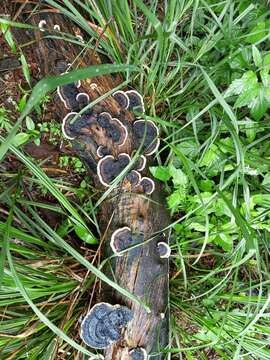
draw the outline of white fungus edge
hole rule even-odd
[[[101,144],[97,149],[96,153],[97,155],[100,159],[104,157],[104,155],[100,152],[103,147]]]
[[[112,94],[113,98],[116,94],[120,93],[124,95],[127,100],[127,106],[123,108],[127,110],[129,106],[130,102],[129,97],[125,94],[127,93],[121,90],[119,90],[115,92]]]
[[[151,178],[147,177],[143,177],[142,176],[141,181],[143,180],[147,180],[151,182],[152,186],[152,188],[150,192],[149,191],[145,193],[148,195],[151,195],[155,190],[155,183]]]
[[[80,41],[80,42],[84,43],[84,40],[82,35],[78,34],[76,34],[76,39],[77,37]]]
[[[161,312],[163,313],[160,313],[160,318],[163,320],[165,317],[165,313]]]
[[[140,347],[139,349],[140,349],[144,356],[144,359],[142,360],[147,360],[148,358],[148,356],[146,350],[144,348]],[[129,352],[130,356],[133,352],[135,352],[136,349],[134,349]]]
[[[43,19],[42,21],[41,19],[38,25],[38,26],[40,30],[40,31],[44,32],[45,31],[44,27],[47,23],[46,20]]]
[[[60,26],[57,24],[55,24],[53,28],[55,31],[59,31],[60,33],[61,29]]]
[[[61,101],[63,102],[66,109],[70,109],[68,106],[66,101],[61,92],[61,88],[59,85],[57,88],[57,93],[60,98]]]
[[[108,187],[111,185],[107,183],[102,179],[101,172],[101,168],[102,162],[106,161],[105,160],[110,158],[111,159],[116,159],[111,155],[106,155],[106,156],[99,160],[97,166],[97,173],[100,183],[106,187]]]
[[[69,139],[70,140],[74,140],[75,138],[76,137],[72,137],[68,135],[67,134],[65,128],[66,122],[69,116],[72,115],[76,115],[79,113],[75,112],[71,112],[67,114],[64,118],[62,122],[62,132],[65,138]]]
[[[76,97],[76,101],[79,101],[79,97],[84,96],[82,97],[86,97],[88,102],[89,102],[90,99],[88,94],[84,92],[81,92],[77,94]]]
[[[119,253],[115,247],[114,243],[116,235],[124,230],[127,230],[131,232],[131,229],[129,227],[125,226],[126,227],[122,227],[114,231],[114,232],[111,237],[110,244],[110,246],[114,254],[116,254],[118,256],[123,256],[123,254],[119,254]]]
[[[136,169],[138,171],[143,171],[145,168],[147,160],[145,156],[143,155],[141,155],[139,159],[139,160],[142,159],[143,159],[143,163],[142,166]]]
[[[131,93],[138,95],[140,98],[142,103],[142,107],[143,109],[142,113],[145,113],[145,110],[143,98],[141,94],[135,90],[129,90],[124,93],[129,94],[133,94]]]
[[[169,245],[165,242],[159,242],[157,245],[157,246],[162,245],[166,248],[167,252],[163,255],[160,256],[160,258],[169,258],[171,254],[171,249]]]
[[[84,332],[84,324],[87,319],[88,319],[89,315],[93,312],[95,308],[102,304],[106,304],[104,305],[111,307],[112,309],[117,306],[114,306],[108,303],[104,302],[100,302],[100,303],[95,304],[85,316],[81,324],[80,331],[80,337],[83,341],[83,342],[89,346],[91,346],[91,344],[87,343],[85,340],[85,338],[83,334]],[[102,349],[101,347],[100,349]]]
[[[143,122],[147,122],[152,124],[155,128],[157,130],[156,145],[150,152],[148,152],[146,150],[145,155],[148,156],[153,155],[157,150],[159,147],[160,143],[159,134],[160,134],[159,129],[156,125],[152,120],[148,120],[141,119],[134,121],[134,126],[136,123]]]
[[[128,135],[128,131],[126,127],[120,120],[116,118],[112,118],[112,121],[116,121],[124,130],[125,136],[124,134],[124,138],[121,143],[118,144],[118,146],[120,146],[124,145],[127,139]]]
[[[134,186],[139,186],[141,182],[142,178],[140,173],[136,170],[131,170],[130,173],[133,172],[134,172],[138,175],[139,179],[138,183]]]

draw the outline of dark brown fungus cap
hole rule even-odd
[[[126,91],[126,95],[127,95],[129,99],[129,103],[128,110],[132,111],[136,111],[142,113],[146,112],[145,111],[143,99],[142,95],[138,93],[138,92],[134,90],[129,90],[131,91]]]
[[[162,258],[169,258],[171,254],[171,249],[169,245],[165,242],[159,242],[157,245],[158,251],[161,259]]]
[[[129,98],[124,91],[116,91],[113,95],[114,99],[117,101],[121,108],[126,109],[128,109],[129,105]]]
[[[126,178],[133,187],[134,185],[134,187],[140,184],[141,178],[141,176],[139,172],[135,170],[133,170],[129,172],[126,176]]]
[[[106,112],[102,112],[98,117],[97,121],[98,121],[99,125],[105,130],[106,134],[106,136],[110,139],[116,144],[120,146],[124,144],[127,138],[128,134],[127,128],[125,127],[119,119],[113,118],[112,118],[110,114]]]
[[[144,239],[144,237],[143,233],[132,233],[130,228],[126,226],[118,229],[112,234],[110,244],[113,253],[119,256],[121,256],[124,254],[119,254],[120,252],[125,250],[135,245],[143,243]]]
[[[108,155],[99,160],[97,168],[97,173],[100,181],[104,186],[109,187],[111,182],[122,172],[129,163],[130,162],[130,158],[128,154],[122,153],[120,154],[119,154],[117,159],[115,159],[112,155]]]
[[[158,149],[160,142],[159,137],[158,139],[159,134],[159,130],[155,124],[151,121],[147,120],[138,120],[134,122],[133,127],[135,135],[135,138],[137,142],[137,147],[139,147],[143,142],[143,148],[144,154],[148,156],[153,154]]]
[[[70,123],[71,120],[74,119],[75,116],[79,114],[76,112],[69,112],[64,118],[62,122],[62,130],[64,137],[70,140],[74,140],[76,136],[74,134],[72,131],[72,126]]]
[[[143,155],[141,155],[135,164],[135,169],[138,171],[143,171],[145,169],[146,163],[147,161],[145,156]]]
[[[76,98],[79,92],[76,83],[71,83],[63,86],[59,86],[57,89],[57,92],[61,100],[66,108],[72,111],[79,111],[79,106],[77,101]]]
[[[110,155],[110,151],[107,147],[103,146],[99,146],[97,149],[97,156],[100,158],[102,158],[107,155]]]
[[[78,93],[76,96],[76,100],[80,109],[82,109],[88,105],[90,99],[88,94],[86,93]]]
[[[67,114],[63,120],[62,125],[62,130],[65,137],[71,140],[74,140],[75,138],[83,133],[83,129],[87,129],[85,128],[89,127],[93,120],[92,119],[90,115],[86,114],[79,116],[77,112],[71,112]]]
[[[132,246],[132,236],[131,229],[128,227],[123,227],[118,229],[112,234],[112,235],[110,243],[111,248],[114,253],[117,254],[122,251],[131,246]]]
[[[99,349],[104,349],[106,348],[115,342],[121,340],[121,329],[126,326],[128,322],[132,319],[133,315],[131,310],[124,306],[117,305],[113,306],[110,304],[101,302],[103,303],[96,304],[85,317],[81,325],[81,330],[80,335],[82,339],[86,344],[92,348]]]
[[[152,194],[154,192],[155,188],[155,184],[153,180],[147,177],[143,177],[141,180],[140,184],[143,189],[143,192],[147,194],[148,195]]]
[[[147,360],[147,353],[145,349],[143,348],[136,348],[132,350],[129,353],[130,356],[132,360]]]

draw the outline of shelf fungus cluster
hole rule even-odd
[[[62,128],[63,134],[67,139],[72,140],[73,147],[81,158],[91,165],[91,170],[94,175],[94,180],[98,187],[110,188],[112,184],[118,193],[122,194],[125,199],[133,198],[129,193],[136,193],[144,195],[139,197],[144,202],[152,203],[146,199],[156,190],[155,182],[150,178],[147,163],[148,157],[154,154],[158,149],[160,143],[159,136],[159,130],[153,121],[138,117],[145,112],[142,96],[136,90],[122,91],[116,91],[112,96],[111,100],[117,105],[118,113],[110,113],[106,107],[106,102],[102,101],[93,106],[89,106],[89,96],[81,90],[82,84],[79,82],[59,87],[57,92],[64,106],[69,111],[63,119]],[[147,351],[155,348],[140,343],[136,340],[128,343],[124,333],[125,327],[129,333],[129,327],[133,322],[134,312],[127,307],[103,302],[95,305],[83,320],[81,327],[81,338],[89,347],[97,349],[105,349],[104,354],[110,348],[119,346],[126,351],[129,360],[147,360]],[[125,262],[126,256],[132,264],[133,257],[140,256],[146,247],[146,223],[143,216],[135,221],[127,216],[128,221],[113,225],[116,230],[111,232],[109,251],[114,254],[115,263],[119,264],[123,260],[125,266],[130,266]],[[154,260],[150,260],[150,253],[144,254],[145,258],[144,263],[152,263],[157,272],[167,268],[167,259],[170,255],[170,249],[167,243],[160,240],[154,239],[150,248]],[[148,280],[144,283],[144,275],[139,275],[136,279],[141,281],[146,286],[151,286],[152,282],[147,285]],[[161,305],[158,313],[163,312],[165,306]],[[162,279],[163,273],[161,277],[157,276],[158,279]]]
[[[117,183],[123,190],[151,195],[155,189],[155,183],[150,177],[142,175],[146,170],[147,157],[153,155],[157,150],[160,144],[159,135],[159,129],[152,121],[136,118],[131,121],[126,119],[122,112],[145,113],[144,105],[142,97],[136,90],[122,91],[116,91],[112,96],[122,110],[121,113],[121,120],[117,117],[119,114],[112,115],[101,106],[96,106],[89,110],[89,94],[80,91],[81,83],[79,80],[78,82],[58,87],[57,92],[66,109],[69,111],[64,118],[62,124],[62,132],[67,139],[76,141],[84,144],[86,149],[90,149],[88,156],[91,158],[91,163],[95,163],[96,172],[100,183],[105,187],[109,187],[117,177],[119,180]],[[136,160],[131,156],[136,153]],[[137,153],[142,153],[138,157]],[[119,174],[123,175],[119,179]]]

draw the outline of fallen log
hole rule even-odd
[[[150,178],[149,165],[159,145],[159,130],[153,122],[135,118],[134,112],[144,112],[143,98],[136,90],[117,91],[80,115],[77,114],[89,103],[121,84],[122,78],[118,75],[100,76],[60,87],[54,95],[56,117],[63,119],[62,128],[64,136],[71,141],[74,150],[83,161],[92,177],[94,185],[103,192],[109,189],[108,195],[100,205],[99,218],[100,227],[104,238],[103,257],[108,259],[104,268],[106,275],[140,299],[151,309],[149,313],[140,305],[123,296],[106,285],[102,286],[101,302],[95,305],[85,317],[81,326],[81,337],[86,344],[95,349],[102,349],[105,359],[126,359],[135,360],[146,359],[151,354],[151,359],[165,359],[162,351],[168,344],[168,258],[170,254],[168,243],[168,234],[162,231],[168,224],[168,217],[160,183]],[[68,34],[76,34],[80,40],[83,35],[73,23],[55,11],[37,8],[32,12],[34,4],[25,6],[17,21],[23,21],[26,17],[29,24],[36,26],[36,29],[13,29],[13,33],[18,45],[29,44],[25,48],[31,55],[31,60],[36,66],[35,80],[47,75],[60,74],[71,68],[81,67],[103,63],[97,51],[89,49],[81,53],[81,48],[77,45],[61,38],[61,32]],[[10,1],[6,1],[5,8],[10,9]],[[125,173],[119,181],[119,173]]]

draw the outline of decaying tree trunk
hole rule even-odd
[[[124,288],[128,290],[150,307],[151,312],[147,313],[142,306],[124,297],[107,286],[103,285],[103,303],[96,305],[83,323],[82,338],[89,345],[103,350],[106,359],[145,359],[151,353],[151,359],[164,359],[162,351],[168,344],[168,258],[169,252],[167,234],[161,231],[168,225],[168,215],[165,208],[161,185],[150,177],[148,168],[151,161],[151,157],[158,147],[158,130],[152,122],[136,119],[132,110],[144,111],[142,99],[136,91],[120,92],[101,101],[89,111],[74,119],[74,112],[78,112],[87,102],[96,99],[123,82],[119,74],[86,79],[77,84],[70,84],[59,89],[54,95],[57,114],[51,114],[64,120],[63,132],[72,143],[74,149],[87,166],[96,187],[105,191],[117,175],[129,164],[130,167],[124,177],[101,204],[99,218],[102,231],[104,235],[104,258],[110,257],[106,265],[106,274]],[[29,61],[36,63],[36,80],[48,75],[64,73],[71,62],[73,68],[82,67],[102,63],[97,51],[87,50],[80,54],[81,48],[69,42],[51,37],[59,34],[59,30],[64,33],[83,35],[68,19],[52,11],[30,11],[32,5],[25,7],[17,22],[27,19],[27,23],[40,27],[40,30],[13,29],[13,33],[19,45],[28,44],[27,49],[31,48],[32,57]],[[133,165],[129,163],[140,146],[144,156],[140,155]],[[6,9],[10,8],[10,1],[6,0]]]

